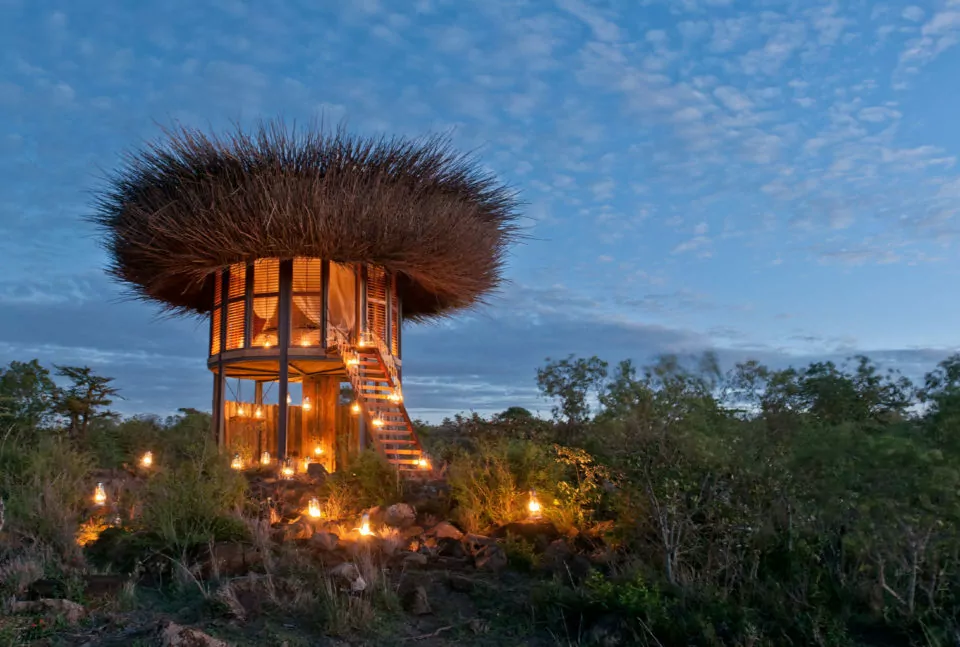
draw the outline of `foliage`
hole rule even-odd
[[[149,480],[141,494],[142,510],[139,524],[158,539],[160,549],[176,554],[211,541],[236,539],[245,535],[246,531],[238,512],[244,501],[246,482],[242,475],[231,469],[227,458],[219,454],[214,443],[208,440],[195,454],[165,469]]]
[[[66,378],[70,381],[69,386],[60,391],[57,406],[58,412],[69,420],[69,433],[82,442],[86,441],[87,431],[91,422],[97,419],[110,417],[114,414],[103,408],[109,406],[118,394],[118,390],[111,386],[112,378],[95,375],[89,367],[56,366],[58,376]]]
[[[569,424],[579,424],[587,421],[591,410],[590,401],[591,395],[598,395],[602,391],[608,368],[607,363],[594,356],[588,359],[576,358],[572,355],[564,359],[552,361],[548,358],[546,365],[537,371],[537,383],[542,395],[558,400],[553,410],[555,419],[563,419]]]
[[[19,430],[48,429],[54,420],[54,405],[58,396],[57,388],[50,376],[48,370],[41,366],[37,360],[26,362],[14,361],[0,371],[0,431],[11,425]]]
[[[354,511],[379,505],[385,505],[397,502],[401,497],[400,484],[397,473],[381,455],[371,448],[360,453],[352,460],[347,469],[335,472],[328,481],[327,487],[334,500],[334,506],[342,515],[348,506]]]

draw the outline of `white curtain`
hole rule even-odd
[[[277,265],[277,261],[265,260],[256,263],[254,270],[254,294],[275,293],[279,291],[278,278],[279,274],[278,267],[270,267],[269,264]],[[254,298],[254,310],[258,318],[270,321],[275,317],[278,306],[278,298],[274,297]]]
[[[293,301],[297,308],[314,324],[319,325],[322,319],[322,297],[319,293],[322,288],[320,282],[322,261],[318,259],[298,260],[294,263],[293,286]],[[319,292],[316,296],[308,296],[296,294],[311,291]]]
[[[356,323],[356,275],[353,267],[330,262],[329,291],[329,304],[328,309],[330,327],[339,328],[345,332],[352,332]]]

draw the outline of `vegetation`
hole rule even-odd
[[[554,420],[540,420],[517,406],[488,419],[460,416],[420,429],[435,464],[445,467],[449,496],[431,510],[475,534],[506,532],[502,544],[510,575],[491,578],[474,595],[476,608],[501,624],[482,635],[450,633],[450,644],[512,644],[533,619],[537,637],[526,644],[601,644],[678,645],[927,645],[956,645],[960,628],[960,355],[946,359],[917,385],[858,356],[842,367],[825,361],[800,369],[772,370],[750,361],[722,374],[714,358],[707,355],[694,363],[667,357],[647,368],[572,357],[546,363],[536,375],[541,391],[553,404]],[[159,588],[161,595],[198,595],[205,613],[221,613],[256,588],[280,626],[291,613],[310,620],[310,630],[329,635],[376,632],[381,645],[400,616],[397,586],[369,555],[356,558],[369,589],[352,597],[287,544],[271,549],[256,500],[210,440],[208,415],[187,409],[168,419],[111,416],[112,383],[84,369],[58,368],[59,386],[36,361],[12,363],[0,373],[0,496],[4,502],[0,533],[0,596],[19,597],[38,577],[59,578],[69,596],[78,571],[108,567],[137,572],[154,556],[176,566]],[[372,451],[319,487],[328,516],[340,519],[411,496]],[[264,556],[258,577],[208,584],[198,565],[208,545],[237,540],[258,546]],[[117,494],[121,521],[90,518],[92,485],[134,462],[149,447],[157,466],[146,479]],[[555,545],[511,534],[532,520],[555,527],[559,541],[581,555],[584,569],[569,560],[556,569]],[[533,497],[543,505],[537,516],[528,507]]]

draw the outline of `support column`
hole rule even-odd
[[[223,450],[225,446],[225,427],[224,404],[225,380],[222,362],[219,362],[217,369],[214,373],[214,381],[212,411],[212,424],[214,433],[219,449]]]
[[[292,284],[293,272],[293,260],[280,261],[279,272],[279,286],[280,290],[279,301],[278,336],[279,356],[278,451],[278,460],[282,462],[287,456],[287,442],[289,422],[289,409],[287,401],[289,392],[288,385],[288,360],[291,332]]]
[[[256,453],[254,457],[254,461],[259,461],[264,449],[264,444],[265,412],[263,418],[255,418],[255,422],[257,431],[257,446]],[[263,400],[263,383],[259,381],[255,382],[254,403],[254,413],[259,408],[262,412]]]
[[[339,393],[339,377],[324,375],[314,378],[317,405],[315,422],[319,438],[325,451],[323,463],[328,472],[336,471],[338,449],[337,440],[336,418]]]

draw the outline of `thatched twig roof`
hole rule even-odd
[[[420,139],[369,139],[321,130],[296,131],[268,122],[249,134],[238,130],[223,138],[183,128],[166,132],[163,140],[126,155],[125,162],[97,196],[97,212],[90,218],[104,233],[104,244],[112,259],[109,273],[130,287],[134,297],[161,303],[174,314],[207,313],[212,305],[212,273],[231,264],[265,258],[318,257],[334,261],[376,264],[398,273],[405,317],[416,319],[430,318],[475,304],[500,284],[505,251],[518,235],[516,194],[480,168],[473,158],[453,152],[445,136]]]

